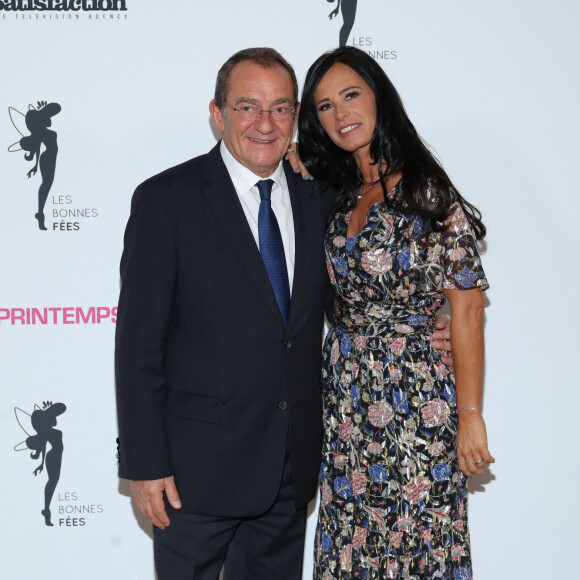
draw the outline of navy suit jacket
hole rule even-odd
[[[335,198],[331,192],[314,193],[314,182],[305,182],[285,165],[295,228],[295,268],[288,328],[284,324],[260,254],[217,145],[212,151],[152,177],[139,186],[134,193],[121,264],[121,289],[117,320],[115,361],[120,450],[120,477],[136,480],[161,478],[174,474],[185,512],[238,517],[252,516],[265,512],[275,500],[281,480],[288,432],[290,436],[295,505],[302,507],[315,496],[320,460],[322,427],[320,381],[323,316],[328,285],[323,244],[328,215]]]

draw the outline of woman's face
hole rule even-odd
[[[374,94],[366,82],[351,67],[338,63],[331,67],[321,80],[314,94],[314,102],[321,125],[333,142],[341,148],[347,151],[360,154],[368,151],[373,136],[376,123],[376,106]]]

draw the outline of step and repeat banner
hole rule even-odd
[[[455,0],[299,0],[289,3],[223,0],[211,3],[182,0],[0,0],[0,191],[1,211],[0,246],[0,457],[4,523],[1,542],[0,576],[12,579],[154,580],[151,528],[133,509],[126,481],[117,480],[113,350],[123,233],[134,187],[149,176],[210,149],[216,142],[208,111],[218,68],[233,52],[248,46],[274,46],[294,64],[300,82],[313,59],[339,44],[359,46],[382,64],[401,94],[411,118],[465,196],[482,210],[488,230],[482,257],[492,287],[487,294],[487,353],[485,407],[491,449],[497,460],[489,473],[470,482],[470,511],[475,577],[479,580],[562,578],[570,576],[579,471],[575,443],[580,403],[577,334],[579,325],[577,228],[580,83],[578,79],[580,8],[574,0],[526,0],[474,2]],[[311,577],[315,504],[308,521],[304,577]]]

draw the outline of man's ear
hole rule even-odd
[[[212,121],[218,131],[223,134],[225,129],[224,124],[224,119],[222,110],[218,106],[215,100],[212,100],[210,103],[209,108]]]

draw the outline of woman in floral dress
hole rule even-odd
[[[466,476],[478,474],[494,460],[488,449],[485,424],[481,414],[483,362],[483,291],[488,286],[475,243],[486,234],[478,211],[463,199],[415,131],[391,82],[371,57],[354,47],[343,47],[319,57],[307,73],[300,116],[300,152],[311,175],[341,191],[325,240],[329,275],[336,292],[333,323],[324,344],[323,393],[325,435],[321,472],[321,500],[315,550],[315,579],[472,579],[466,504]],[[451,330],[455,377],[450,373],[431,343],[435,314],[447,298],[452,309]]]

